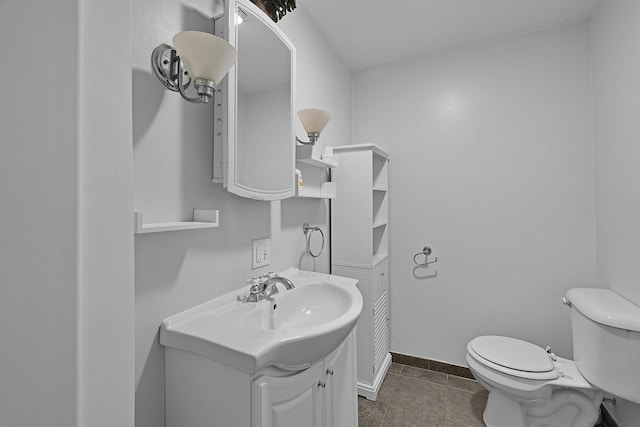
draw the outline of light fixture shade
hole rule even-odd
[[[324,128],[331,118],[331,114],[326,111],[318,109],[302,109],[298,110],[297,114],[305,129],[306,133],[315,133],[319,134]]]
[[[182,61],[186,70],[193,79],[203,79],[213,81],[217,86],[238,58],[238,54],[235,48],[226,41],[221,38],[208,33],[196,31],[186,31],[176,34],[173,38],[173,43],[178,55]]]

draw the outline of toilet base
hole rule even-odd
[[[599,419],[599,405],[602,400],[603,392],[594,390],[593,396],[578,390],[574,390],[566,388],[555,388],[548,399],[538,402],[520,402],[504,394],[495,388],[491,388],[485,410],[483,415],[483,419],[487,427],[593,427]]]
[[[520,403],[506,396],[494,388],[490,391],[486,407],[483,415],[483,419],[487,427],[529,427],[526,416]]]
[[[599,408],[604,395],[602,391],[593,389],[589,390],[583,390],[564,388],[554,388],[550,400],[538,406],[532,406],[527,408],[529,423],[531,427],[593,427],[597,422],[599,418],[600,412]]]

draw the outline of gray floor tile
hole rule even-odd
[[[392,362],[390,368],[389,367],[388,373],[395,374],[400,374],[403,367],[404,366],[400,364],[395,362]]]
[[[446,393],[445,405],[446,409],[445,415],[445,419],[463,426],[472,427],[485,427],[482,417],[487,401],[488,393],[485,391],[470,392],[454,388],[448,387]]]
[[[376,401],[370,401],[363,397],[358,397],[358,427],[381,427],[388,404],[378,400]]]
[[[387,374],[383,382],[378,394],[376,401],[386,402],[390,402],[394,394],[396,385],[399,378],[399,376],[394,374]]]
[[[411,366],[403,366],[401,376],[404,376],[432,382],[445,385],[447,384],[447,374],[439,372],[424,369]]]
[[[468,426],[464,424],[460,424],[456,422],[450,420],[446,420],[446,418],[443,425],[443,427],[468,427]]]
[[[447,385],[451,387],[466,391],[473,392],[483,391],[486,389],[482,385],[475,380],[449,375]]]
[[[437,417],[444,417],[445,413],[446,386],[426,381],[400,376],[397,381],[392,399],[389,405],[388,411],[394,409],[396,413],[414,412],[418,416],[423,417],[428,414]]]
[[[432,427],[483,427],[482,417],[488,393],[476,381],[396,363],[391,367],[384,380],[375,402],[358,397],[359,427],[403,427],[407,426]]]
[[[439,415],[423,411],[415,411],[405,408],[399,407],[389,407],[383,420],[383,426],[404,427],[442,427],[444,422],[444,417]]]

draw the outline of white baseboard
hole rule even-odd
[[[372,385],[366,383],[358,382],[357,387],[358,391],[358,395],[362,396],[372,401],[376,400],[383,381],[391,365],[392,359],[390,353],[387,353],[382,362],[379,370],[374,379],[374,383]]]

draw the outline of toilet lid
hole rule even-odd
[[[490,362],[507,368],[524,372],[533,372],[537,373],[550,372],[554,369],[551,359],[544,349],[528,342],[513,338],[497,336],[481,336],[472,340],[470,344],[473,350],[477,355]]]

